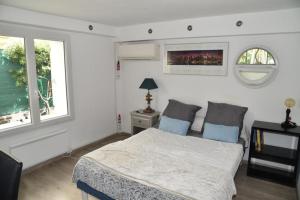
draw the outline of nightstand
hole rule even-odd
[[[300,135],[300,127],[293,128],[287,129],[283,129],[279,123],[275,123],[259,121],[254,121],[251,132],[250,150],[249,153],[247,174],[250,176],[271,180],[279,183],[291,186],[295,186],[298,170],[299,147],[300,143],[299,139]],[[273,145],[262,144],[265,142],[259,142],[264,140],[263,133],[266,132],[269,134],[277,134],[299,138],[298,139],[297,149],[285,148]],[[257,159],[265,161],[269,161],[274,163],[283,164],[292,167],[292,171],[285,170],[274,167],[266,166],[261,164],[257,162],[253,162],[253,159]],[[260,138],[258,143],[257,137]],[[262,143],[261,146],[257,144]]]
[[[148,113],[144,113],[141,111],[135,111],[131,112],[131,132],[132,134],[136,134],[148,128],[152,127],[156,124],[157,124],[159,120],[160,112]]]

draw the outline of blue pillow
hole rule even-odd
[[[161,130],[173,133],[180,135],[186,135],[190,125],[190,122],[177,119],[170,118],[165,116],[162,116],[160,121],[159,128]]]
[[[239,127],[235,126],[230,126],[218,125],[209,123],[205,123],[204,128],[203,138],[205,138],[215,140],[232,143],[236,143],[238,142],[239,132]]]

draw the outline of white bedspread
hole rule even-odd
[[[97,183],[96,179],[103,182],[102,178],[95,178],[95,172],[88,173],[87,167],[83,169],[79,166],[89,162],[98,167],[107,170],[115,175],[158,190],[164,193],[172,194],[172,199],[222,200],[231,200],[232,196],[236,194],[236,190],[234,182],[234,176],[237,170],[243,154],[242,145],[221,142],[188,136],[181,136],[161,131],[161,130],[150,128],[123,141],[110,144],[83,156],[78,163],[74,170],[73,180],[75,182],[79,180],[85,182],[94,188],[102,192],[110,193],[111,197],[115,199],[127,199],[126,195],[116,192],[110,192],[108,188],[103,188],[104,183]]]

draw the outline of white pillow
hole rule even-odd
[[[191,129],[195,131],[199,131],[199,133],[202,129],[202,128],[204,121],[204,117],[200,116],[198,116],[196,115],[193,123]]]

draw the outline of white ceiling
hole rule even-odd
[[[0,0],[0,4],[10,6],[46,13],[74,18],[101,23],[110,25],[121,26],[153,22],[190,18],[207,16],[222,15],[237,13],[254,12],[261,11],[285,9],[291,8],[300,7],[300,0]]]

